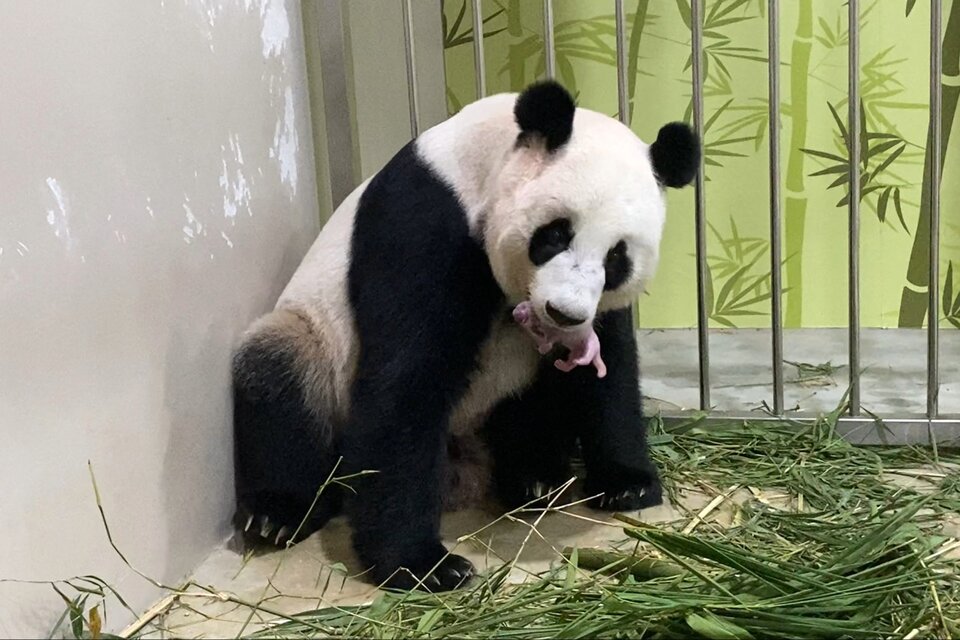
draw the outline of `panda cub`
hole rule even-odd
[[[700,165],[700,147],[691,129],[677,122],[664,126],[649,147],[616,119],[578,107],[561,85],[545,81],[517,94],[495,95],[476,102],[406,145],[373,177],[359,186],[335,211],[270,313],[256,321],[244,336],[233,363],[238,524],[247,539],[281,545],[314,532],[343,510],[351,522],[354,549],[374,580],[388,587],[443,590],[457,587],[474,572],[468,560],[447,552],[438,537],[441,511],[478,502],[490,493],[509,509],[537,500],[570,478],[570,457],[578,450],[585,467],[584,489],[601,510],[634,510],[661,503],[661,486],[647,450],[638,379],[637,349],[629,309],[655,270],[665,213],[664,188],[689,185]],[[317,489],[330,477],[357,474],[346,488],[333,483],[317,497]]]

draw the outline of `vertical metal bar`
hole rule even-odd
[[[860,319],[859,273],[860,199],[861,194],[860,181],[861,129],[859,75],[859,0],[848,0],[848,96],[849,174],[848,275],[849,280],[848,291],[849,315],[848,319],[849,397],[850,414],[856,416],[860,414]]]
[[[930,137],[932,148],[930,152],[930,227],[928,305],[927,402],[927,416],[932,419],[938,417],[939,371],[939,310],[938,306],[939,290],[939,248],[941,159],[942,59],[941,36],[942,12],[941,0],[931,0],[930,23]]]
[[[626,31],[624,5],[624,0],[615,0],[616,61],[618,98],[618,116],[620,121],[630,127],[630,118],[628,100],[628,95]]]
[[[323,117],[326,122],[327,156],[330,169],[330,193],[334,210],[360,182],[360,160],[355,150],[354,127],[350,98],[353,90],[348,71],[349,31],[346,27],[345,7],[342,2],[305,3],[304,8],[310,5],[311,11],[316,11],[316,31],[320,49],[320,74],[323,78]]]
[[[547,79],[555,79],[555,42],[553,9],[552,0],[543,0],[544,41],[545,45],[545,71]]]
[[[484,53],[482,6],[482,0],[473,0],[474,45],[475,74],[476,92],[477,100],[486,96],[485,60]]]
[[[770,215],[771,296],[772,357],[773,379],[773,410],[776,415],[783,415],[784,408],[782,298],[782,275],[780,160],[780,119],[779,115],[780,95],[780,80],[779,73],[780,61],[779,38],[779,0],[768,0],[768,88]]]
[[[403,28],[407,79],[411,137],[416,138],[419,133],[419,107],[417,91],[417,83],[412,13],[411,0],[401,0],[403,17]]]
[[[624,4],[625,0],[615,0],[615,30],[616,52],[616,63],[618,98],[618,119],[629,128],[630,125],[630,116],[628,100],[626,29]],[[631,308],[631,324],[635,329],[638,325],[636,303]]]
[[[695,180],[695,217],[698,325],[700,409],[705,410],[710,408],[709,353],[708,315],[709,311],[706,306],[707,267],[706,256],[706,222],[704,168],[702,159]],[[691,0],[691,10],[692,86],[692,100],[694,128],[701,143],[704,137],[703,110],[703,78],[702,71],[703,35],[702,0]]]

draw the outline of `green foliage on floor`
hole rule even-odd
[[[674,504],[682,504],[682,491],[694,489],[726,498],[740,488],[754,496],[734,508],[733,522],[719,525],[704,511],[667,526],[653,526],[622,516],[626,544],[614,549],[566,549],[552,570],[517,584],[507,580],[513,566],[507,564],[482,577],[471,589],[446,595],[386,594],[368,606],[321,609],[304,613],[258,632],[255,637],[308,637],[315,636],[504,638],[508,637],[793,638],[958,637],[960,629],[960,545],[945,529],[960,510],[960,454],[932,448],[856,448],[835,434],[836,414],[810,426],[781,423],[738,423],[707,427],[695,420],[669,429],[658,423],[651,438]],[[786,497],[776,505],[764,495]],[[913,479],[908,483],[895,481],[898,475]]]

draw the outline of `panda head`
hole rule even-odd
[[[532,85],[515,99],[514,116],[519,133],[498,174],[491,180],[483,229],[484,242],[495,277],[511,303],[529,300],[540,321],[557,329],[574,331],[589,325],[599,312],[628,306],[641,293],[656,267],[665,215],[665,187],[682,188],[693,180],[700,163],[700,146],[693,132],[685,125],[676,122],[663,127],[653,145],[646,145],[619,121],[599,113],[575,107],[572,97],[558,83],[548,82]]]

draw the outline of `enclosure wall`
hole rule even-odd
[[[0,437],[0,579],[45,580],[92,572],[115,584],[136,610],[145,607],[156,593],[128,570],[111,550],[98,515],[87,462],[92,464],[114,540],[141,571],[166,582],[178,580],[227,534],[232,495],[229,354],[237,335],[253,318],[270,307],[316,233],[319,225],[299,4],[292,0],[155,0],[151,2],[88,0],[81,2],[0,2]],[[37,637],[48,632],[64,606],[49,586],[0,583],[0,637]],[[121,609],[109,609],[108,627],[125,623]]]

